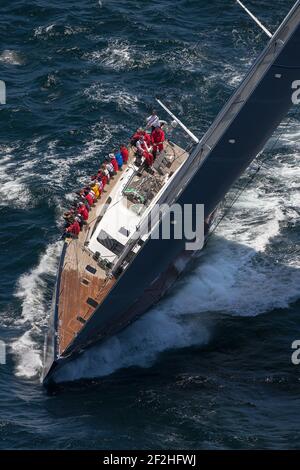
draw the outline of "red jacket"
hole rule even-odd
[[[99,170],[98,175],[98,181],[101,182],[102,182],[102,188],[99,188],[100,194],[108,182],[108,178],[107,177],[102,170]]]
[[[123,162],[126,163],[128,161],[129,155],[128,149],[124,146],[123,145],[120,149],[121,154],[123,159]]]
[[[112,164],[114,168],[114,169],[116,173],[119,169],[119,168],[116,158],[112,158],[110,161]]]
[[[84,205],[83,205],[79,207],[77,211],[79,215],[80,214],[86,222],[87,219],[88,221],[89,213],[86,206]]]
[[[86,199],[89,205],[92,206],[94,202],[94,201],[93,197],[89,194],[87,194],[86,197]]]
[[[151,135],[146,132],[143,133],[144,139],[148,147],[150,147],[151,143]]]
[[[80,232],[80,226],[78,222],[76,221],[74,221],[74,223],[70,225],[67,229],[67,232],[74,234],[74,235],[78,236]]]
[[[139,139],[143,133],[142,131],[136,131],[134,135],[133,135],[131,139],[134,141],[140,140]]]
[[[165,134],[163,130],[161,128],[157,127],[158,128],[155,128],[151,135],[152,141],[153,144],[157,145],[165,141]]]

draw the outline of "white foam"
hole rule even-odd
[[[32,331],[28,330],[30,331],[25,332],[22,336],[11,345],[12,351],[15,356],[16,360],[16,365],[15,372],[16,376],[25,378],[29,379],[36,376],[40,374],[42,366],[42,361],[41,357],[40,348],[38,344],[32,339]]]
[[[18,52],[11,50],[5,50],[1,53],[0,54],[0,62],[12,65],[22,65],[24,62],[22,58]]]
[[[101,83],[96,83],[84,91],[84,93],[90,100],[99,102],[104,103],[116,103],[120,110],[127,110],[134,111],[137,109],[138,97],[127,92],[126,90],[111,86],[109,88],[105,88]]]
[[[1,154],[0,163],[0,206],[5,206],[9,205],[15,207],[22,208],[28,206],[31,201],[31,194],[26,183],[24,174],[21,170],[20,162],[16,161],[14,157],[14,153],[18,146],[16,143],[15,147],[11,147],[3,145],[0,146],[0,156]]]
[[[96,376],[103,376],[108,375],[120,368],[134,366],[147,367],[151,366],[156,359],[159,353],[169,349],[207,343],[209,339],[209,332],[197,318],[192,319],[187,323],[182,323],[171,314],[168,313],[168,308],[164,309],[155,309],[143,317],[132,326],[120,334],[108,340],[105,344],[95,347],[72,363],[68,364],[56,374],[55,379],[57,382],[66,381],[71,381],[80,378],[92,378]]]
[[[147,67],[156,60],[155,55],[150,52],[145,46],[140,45],[138,46],[127,41],[123,41],[119,39],[113,39],[108,42],[108,46],[102,50],[98,50],[85,54],[83,58],[95,64],[100,64],[106,68],[118,71],[134,69]]]
[[[46,251],[41,257],[37,266],[33,268],[30,272],[21,276],[16,289],[15,295],[21,302],[22,311],[21,316],[17,322],[17,326],[26,331],[11,344],[12,350],[16,357],[16,374],[28,378],[36,375],[40,370],[42,363],[42,353],[41,346],[45,329],[50,312],[51,295],[52,293],[48,290],[50,277],[53,280],[56,274],[59,254],[61,250],[61,241],[48,246]]]

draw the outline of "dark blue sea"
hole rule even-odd
[[[129,328],[103,345],[95,347],[61,373],[61,380],[71,382],[49,395],[40,384],[44,340],[60,250],[61,215],[72,199],[72,191],[82,184],[112,147],[127,139],[149,114],[158,94],[195,134],[201,137],[267,42],[267,37],[232,0],[227,0],[27,0],[1,0],[0,31],[0,78],[7,84],[7,105],[0,108],[0,339],[7,345],[7,364],[0,366],[0,449],[255,449],[300,448],[300,367],[291,363],[292,342],[300,338],[299,160],[300,144],[299,114],[294,110],[273,137],[264,153],[260,171],[212,236],[204,253],[164,300]],[[293,4],[293,0],[244,0],[272,32],[276,29]],[[245,181],[260,163],[256,162],[244,177]],[[178,142],[186,145],[187,139],[178,132]],[[256,125],[254,121],[249,129],[255,139]]]

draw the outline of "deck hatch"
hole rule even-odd
[[[93,307],[94,308],[96,308],[98,306],[98,302],[97,302],[92,298],[89,297],[87,300],[87,304]]]
[[[96,274],[97,270],[91,266],[89,265],[87,265],[85,269],[92,274]]]
[[[85,324],[86,322],[86,320],[80,316],[77,316],[77,319],[80,323]]]
[[[124,227],[122,227],[119,229],[119,233],[120,233],[126,237],[128,238],[130,234],[130,231]]]

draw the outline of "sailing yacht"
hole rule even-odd
[[[204,204],[205,236],[209,235],[216,214],[229,190],[250,164],[262,151],[265,145],[293,105],[292,98],[296,83],[300,78],[300,1],[298,1],[273,35],[246,9],[270,39],[264,50],[257,59],[240,85],[200,141],[160,102],[165,109],[183,128],[194,141],[190,149],[183,149],[171,140],[167,141],[164,150],[155,163],[151,172],[137,165],[134,149],[131,149],[128,164],[111,182],[106,193],[91,210],[88,223],[77,239],[66,239],[63,245],[58,270],[51,317],[45,343],[43,382],[46,387],[55,382],[55,372],[94,344],[102,342],[126,327],[161,299],[174,283],[197,252],[186,249],[186,239],[173,236],[169,240],[150,236],[154,227],[149,227],[149,216],[161,205]],[[162,217],[157,220],[159,226],[164,222]]]

